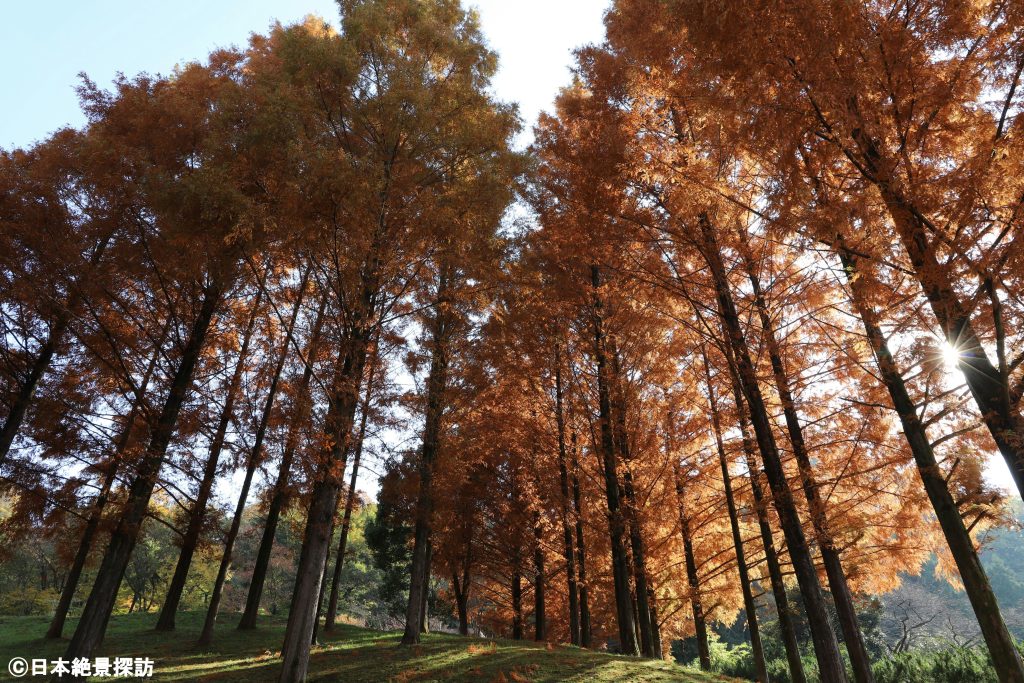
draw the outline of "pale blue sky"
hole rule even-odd
[[[119,70],[130,76],[140,72],[169,73],[176,64],[204,58],[213,48],[244,44],[251,32],[265,32],[274,19],[291,24],[311,12],[337,24],[338,10],[334,0],[188,0],[139,2],[127,0],[0,0],[0,92],[5,93],[4,106],[0,107],[0,147],[25,146],[67,124],[78,125],[83,121],[74,91],[78,72],[84,72],[101,85],[109,84]],[[465,4],[476,6],[491,47],[500,53],[502,66],[494,87],[501,99],[519,101],[527,127],[532,124],[539,109],[548,108],[558,88],[568,82],[572,47],[601,40],[603,33],[602,15],[608,0],[479,0]]]

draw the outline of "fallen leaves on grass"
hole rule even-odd
[[[474,655],[482,654],[487,655],[496,653],[497,647],[495,642],[492,641],[484,645],[470,644],[467,648],[468,653]]]
[[[414,668],[401,671],[391,679],[395,683],[407,683],[415,679],[419,675],[419,671]]]

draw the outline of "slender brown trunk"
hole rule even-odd
[[[228,570],[230,566],[233,547],[240,529],[242,517],[256,467],[255,450],[250,455],[229,530],[224,540],[224,550],[212,591],[203,627],[197,643],[201,646],[208,646],[212,643],[213,633],[216,622],[221,597]]]
[[[521,640],[523,636],[522,594],[522,578],[520,570],[517,563],[512,577],[511,588],[512,609],[513,613],[512,622],[512,640]]]
[[[535,628],[534,641],[541,642],[545,639],[546,631],[545,608],[545,569],[542,545],[542,531],[539,511],[534,511],[534,518],[534,622]]]
[[[419,488],[415,514],[414,541],[411,569],[410,589],[402,644],[407,645],[419,643],[421,623],[425,619],[424,601],[428,587],[425,582],[429,575],[428,550],[432,528],[433,502],[432,480],[434,463],[439,449],[449,370],[448,344],[453,322],[445,312],[450,282],[450,274],[448,266],[442,266],[436,294],[438,304],[430,333],[431,359],[426,384],[426,399],[425,420],[419,464]]]
[[[255,628],[262,594],[268,570],[278,523],[288,498],[288,484],[292,463],[298,447],[301,428],[308,418],[310,409],[309,389],[320,344],[322,327],[327,298],[322,294],[305,352],[303,373],[296,394],[296,408],[288,429],[285,446],[270,502],[248,590],[246,603],[238,628],[243,630]],[[283,369],[297,317],[298,307],[292,311],[292,317],[278,364]],[[273,406],[277,383],[273,383],[261,419],[264,430]]]
[[[283,665],[279,683],[297,683],[305,678],[308,667],[309,652],[317,609],[316,600],[319,592],[325,558],[329,550],[331,525],[339,498],[345,464],[345,457],[351,437],[356,408],[359,402],[360,385],[370,340],[368,333],[363,331],[347,339],[336,376],[325,422],[325,432],[330,438],[329,444],[322,455],[311,493],[306,525],[282,652]],[[364,301],[366,312],[371,310],[368,301]]]
[[[64,625],[75,593],[103,515],[113,485],[123,457],[132,439],[132,434],[139,414],[143,409],[142,404],[146,397],[151,379],[161,354],[163,344],[170,329],[169,319],[163,329],[154,349],[121,432],[115,444],[115,449],[106,471],[101,489],[94,502],[80,540],[77,552],[63,586],[61,595],[53,618],[46,635],[46,639],[58,639],[62,637]]]
[[[465,550],[463,557],[461,578],[457,575],[453,575],[453,586],[455,594],[459,619],[459,633],[464,636],[468,635],[468,601],[471,589],[471,570],[473,558],[473,527],[469,526],[466,537]]]
[[[653,657],[659,659],[663,658],[662,642],[661,638],[660,625],[657,608],[657,602],[656,593],[654,589],[653,582],[649,582],[650,586],[648,590],[648,594],[647,599],[650,606],[650,614],[652,634],[652,641],[654,653]]]
[[[709,406],[720,466],[723,478],[724,489],[734,546],[747,624],[751,642],[751,648],[757,680],[766,683],[768,679],[765,660],[758,623],[755,604],[751,588],[743,543],[728,464],[727,456],[722,435],[722,428],[707,358],[705,354],[703,358],[707,383]]]
[[[745,256],[745,262],[774,376],[776,388],[781,401],[788,433],[800,474],[802,487],[809,507],[812,524],[827,576],[855,679],[859,683],[874,683],[870,659],[863,638],[852,595],[841,560],[828,526],[826,509],[814,477],[802,430],[775,332],[759,282],[749,258]]]
[[[258,293],[252,308],[243,336],[236,365],[228,386],[224,404],[210,448],[200,485],[192,508],[187,527],[183,535],[178,560],[154,630],[161,631],[173,631],[175,627],[175,617],[185,586],[193,557],[199,542],[208,504],[212,491],[228,427],[233,417],[235,401],[245,367],[250,343],[262,301],[264,280],[260,280]]]
[[[794,622],[794,618],[796,611],[789,601],[768,515],[768,503],[761,488],[760,472],[753,444],[749,436],[747,413],[736,375],[732,371],[733,392],[738,414],[738,423],[742,437],[742,445],[746,460],[754,505],[769,575],[769,580],[776,606],[779,622],[779,628],[786,653],[791,678],[794,683],[806,683],[806,679]]]
[[[579,470],[576,447],[576,435],[572,433],[572,478],[573,512],[575,523],[575,537],[577,554],[580,618],[580,645],[585,648],[590,648],[592,641],[592,633],[589,606],[589,590],[587,581],[586,562],[586,549],[581,502],[581,493],[578,474]]]
[[[635,591],[636,619],[640,636],[641,653],[648,658],[658,656],[655,640],[656,628],[651,616],[644,535],[644,529],[640,515],[632,478],[631,464],[632,458],[626,421],[626,405],[619,354],[615,338],[610,338],[608,344],[612,363],[611,376],[614,398],[612,405],[614,420],[613,434],[617,450],[624,469],[622,477],[622,496],[628,525]]]
[[[686,512],[685,501],[685,490],[680,464],[675,464],[676,488],[681,533],[683,541],[687,578],[692,614],[695,626],[695,632],[700,668],[704,671],[711,671],[710,652],[706,621],[701,598],[699,576],[694,554],[689,518]]]
[[[325,592],[327,571],[330,564],[330,547],[325,555],[323,567],[321,573],[320,583],[316,606],[316,610],[310,642],[311,646],[316,645],[318,641],[320,617],[322,613],[323,604]],[[337,509],[335,509],[328,534],[328,539],[332,541],[335,525],[335,519],[337,515]]]
[[[468,607],[469,583],[465,578],[465,574],[462,581],[457,574],[452,574],[452,580],[453,590],[456,600],[456,605],[459,623],[458,631],[461,636],[468,636]]]
[[[749,434],[749,413],[746,407],[733,354],[730,347],[726,347],[726,356],[742,445],[748,472],[753,500],[768,569],[770,583],[777,610],[780,632],[786,653],[792,680],[796,683],[807,683],[794,622],[795,611],[789,601],[769,519],[767,503],[761,486],[760,469],[752,440]]]
[[[555,406],[558,447],[558,459],[561,499],[561,518],[563,530],[563,555],[566,565],[568,596],[570,642],[574,645],[580,645],[580,634],[579,611],[575,556],[569,509],[571,504],[568,473],[566,462],[565,421],[563,407],[563,394],[560,346],[556,343],[555,352],[555,391],[556,397]]]
[[[836,250],[840,257],[852,295],[853,304],[862,321],[883,382],[888,390],[927,493],[947,541],[993,661],[994,667],[1001,683],[1024,683],[1024,665],[1004,622],[996,599],[973,542],[948,487],[914,403],[911,398],[872,309],[866,292],[865,273],[858,269],[856,256],[846,248],[841,235],[835,235]]]
[[[81,618],[67,649],[65,658],[71,660],[81,657],[89,658],[103,638],[107,621],[112,612],[120,584],[132,552],[175,427],[180,409],[191,387],[196,366],[221,297],[222,288],[218,285],[209,285],[204,289],[202,304],[194,322],[159,417],[154,427],[150,442],[137,467],[136,474],[130,485],[121,518],[112,535]]]
[[[430,588],[431,565],[432,553],[432,540],[428,538],[427,542],[426,559],[424,566],[424,574],[422,581],[424,588],[422,592],[420,611],[420,622],[419,629],[421,635],[429,632],[429,624],[428,603]]]
[[[733,299],[718,244],[709,217],[705,214],[700,217],[699,225],[704,243],[703,253],[710,269],[716,291],[720,318],[727,332],[726,344],[733,350],[743,393],[745,397],[780,522],[803,599],[820,672],[823,683],[841,683],[847,680],[837,641],[830,624],[817,573],[785,474],[772,430],[771,421],[766,408]]]
[[[337,612],[341,577],[343,569],[347,543],[356,494],[356,488],[374,384],[375,374],[379,358],[379,349],[375,347],[371,361],[361,408],[359,432],[356,439],[352,470],[348,489],[332,581],[328,606],[325,617],[325,631],[330,632],[334,629]]]
[[[629,582],[629,566],[623,539],[625,528],[624,511],[620,503],[619,483],[612,421],[606,343],[603,325],[603,302],[601,296],[600,268],[593,264],[591,272],[594,301],[593,306],[594,352],[597,374],[601,434],[600,447],[608,509],[608,519],[611,548],[615,597],[621,653],[634,656],[640,654],[634,623],[634,615]]]

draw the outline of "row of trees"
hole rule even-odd
[[[661,658],[672,640],[695,634],[701,667],[710,667],[709,626],[745,618],[758,680],[769,679],[757,608],[770,593],[791,680],[837,681],[874,679],[857,607],[864,596],[890,590],[938,550],[940,571],[964,586],[1000,681],[1024,681],[1024,668],[977,555],[979,532],[1005,520],[1004,500],[982,477],[989,452],[998,449],[1024,493],[1019,340],[1019,86],[1024,18],[1012,3],[719,3],[618,0],[606,14],[607,41],[578,51],[574,82],[539,123],[530,156],[512,152],[517,112],[488,94],[497,60],[457,0],[342,0],[340,34],[316,20],[253,37],[247,49],[221,51],[166,78],[120,79],[109,93],[85,81],[80,92],[90,123],[0,159],[0,260],[4,393],[0,475],[16,499],[5,533],[27,533],[41,525],[74,529],[78,541],[49,636],[58,638],[77,590],[89,591],[67,657],[90,656],[100,643],[145,519],[175,528],[181,545],[156,628],[171,631],[198,551],[209,536],[224,539],[200,641],[210,643],[250,492],[263,478],[265,522],[239,627],[256,627],[278,523],[296,505],[305,520],[282,653],[282,681],[303,680],[320,620],[332,629],[365,440],[400,425],[385,405],[398,401],[417,431],[415,447],[392,456],[381,481],[378,528],[409,562],[404,644],[419,642],[432,589],[449,592],[462,634],[471,627],[592,647],[607,641],[623,653]],[[504,230],[501,221],[519,189],[536,220]],[[807,621],[817,672],[805,671],[796,624]],[[231,473],[233,508],[222,520],[214,501]],[[77,585],[92,555],[101,556],[91,588]],[[417,380],[412,390],[395,395],[399,372]],[[156,491],[174,513],[154,511]]]
[[[374,391],[402,326],[450,309],[464,316],[474,276],[501,252],[496,232],[523,162],[508,146],[519,127],[513,107],[495,102],[486,89],[497,60],[484,46],[475,19],[454,2],[342,2],[341,34],[317,19],[252,38],[248,49],[220,51],[167,77],[121,78],[110,93],[86,81],[79,91],[90,122],[83,131],[66,130],[29,149],[4,152],[2,165],[4,372],[5,408],[0,457],[6,485],[21,492],[7,526],[29,529],[40,517],[71,514],[84,520],[76,557],[49,635],[59,637],[76,589],[89,593],[67,651],[68,658],[90,656],[99,645],[156,489],[174,501],[173,526],[180,531],[180,552],[156,628],[171,631],[198,545],[210,525],[215,485],[226,473],[240,473],[235,512],[224,520],[222,554],[200,642],[210,642],[246,503],[258,471],[275,470],[266,490],[267,519],[241,627],[255,625],[278,520],[297,494],[307,514],[285,644],[282,680],[304,678],[335,511],[344,504],[346,527],[353,511],[353,488],[342,481],[349,459],[357,466]],[[94,544],[102,555],[91,587],[76,585]]]
[[[522,235],[506,275],[511,285],[495,302],[475,352],[482,377],[470,405],[452,406],[450,458],[427,480],[421,466],[415,514],[424,515],[425,490],[462,482],[432,516],[446,525],[433,550],[457,597],[471,566],[487,598],[478,619],[506,624],[521,637],[531,590],[534,633],[589,644],[595,626],[625,653],[660,656],[666,638],[696,632],[702,666],[708,667],[707,623],[745,614],[759,680],[768,678],[755,607],[761,585],[771,589],[792,680],[807,680],[793,623],[796,610],[809,623],[818,677],[830,681],[854,680],[873,681],[870,657],[858,619],[858,596],[885,592],[938,548],[946,575],[963,584],[1000,681],[1023,680],[1024,668],[978,556],[978,533],[1005,515],[1000,495],[982,476],[988,454],[997,449],[1022,493],[1019,366],[1019,243],[1014,239],[1020,205],[1018,117],[1022,16],[1006,3],[717,3],[616,2],[606,17],[607,42],[579,51],[574,83],[538,126],[531,200],[538,226]],[[565,591],[546,596],[552,573],[566,577]],[[786,584],[796,581],[800,601],[787,599]]]

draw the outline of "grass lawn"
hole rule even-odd
[[[419,647],[399,647],[399,633],[374,631],[343,625],[313,650],[309,674],[310,681],[340,681],[358,683],[429,681],[484,681],[504,683],[571,681],[593,683],[627,681],[637,682],[672,681],[689,683],[729,680],[665,662],[642,661],[569,647],[536,645],[531,642],[475,639],[442,634],[427,634]],[[156,613],[113,616],[99,656],[152,657],[155,681],[276,681],[279,667],[278,653],[285,625],[284,619],[265,617],[257,631],[236,631],[237,615],[225,615],[213,647],[200,649],[195,644],[204,615],[196,613],[180,613],[176,633],[155,633]],[[67,643],[43,640],[48,620],[42,617],[0,617],[0,680],[11,680],[6,667],[13,657],[53,659],[62,655]],[[69,620],[66,636],[73,632],[75,620]]]

